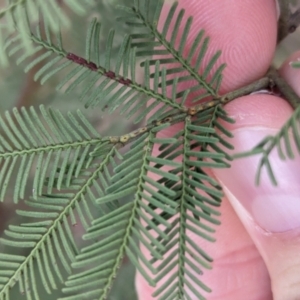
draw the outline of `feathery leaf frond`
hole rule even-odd
[[[75,54],[67,51],[63,48],[61,38],[59,34],[56,36],[57,42],[52,41],[50,36],[45,40],[42,38],[40,25],[37,26],[36,33],[31,32],[28,38],[32,44],[33,50],[29,52],[24,50],[21,42],[21,37],[15,37],[8,41],[6,46],[8,50],[9,55],[16,55],[16,53],[23,50],[23,54],[17,58],[17,65],[28,60],[29,62],[25,68],[26,73],[39,63],[43,61],[44,65],[34,76],[34,80],[39,80],[43,84],[58,72],[67,71],[67,74],[57,87],[58,90],[64,88],[66,93],[72,92],[75,88],[82,87],[80,95],[80,100],[85,102],[85,107],[90,107],[99,106],[102,110],[107,109],[110,113],[121,107],[120,113],[125,115],[128,118],[135,116],[134,122],[137,123],[144,119],[147,114],[152,111],[160,105],[153,117],[158,118],[165,113],[185,111],[187,109],[181,104],[176,102],[174,96],[170,99],[166,94],[165,88],[161,93],[158,86],[151,88],[151,77],[146,75],[150,73],[150,66],[146,65],[144,69],[145,75],[144,85],[138,84],[135,72],[136,64],[136,54],[134,50],[131,51],[130,40],[130,36],[125,36],[121,46],[114,67],[111,61],[111,55],[114,33],[113,29],[110,31],[106,43],[106,51],[101,59],[98,51],[99,45],[99,39],[100,25],[95,19],[91,22],[87,32],[86,45],[86,59]],[[34,60],[30,59],[34,54]],[[47,33],[47,28],[45,24],[45,30]],[[148,105],[147,109],[143,109]]]
[[[157,245],[161,249],[155,239],[150,236],[144,228],[143,222],[146,222],[154,230],[165,238],[167,237],[158,226],[149,221],[149,215],[153,218],[169,227],[169,224],[165,222],[156,212],[143,202],[143,198],[151,199],[149,195],[153,189],[146,188],[147,182],[147,172],[152,172],[161,176],[164,175],[174,180],[179,179],[179,177],[150,166],[151,160],[151,153],[155,142],[157,142],[156,133],[152,131],[145,134],[134,142],[134,147],[124,155],[121,163],[114,168],[114,173],[108,181],[112,183],[106,189],[107,195],[96,200],[98,204],[109,203],[130,195],[132,200],[128,203],[95,220],[90,228],[84,238],[90,240],[102,238],[99,241],[82,249],[82,253],[77,256],[77,261],[72,265],[75,269],[90,266],[88,271],[85,270],[71,276],[66,283],[67,287],[63,290],[67,293],[77,293],[60,299],[79,299],[88,293],[89,298],[106,299],[124,256],[127,255],[134,265],[145,277],[153,285],[150,274],[156,271],[149,263],[139,247],[138,242],[142,241],[143,245],[152,252],[155,257],[157,252],[151,242]],[[160,202],[153,198],[152,202],[157,206],[162,207],[168,206],[167,212],[172,213],[176,213],[176,207],[165,197],[166,202],[160,201]],[[160,141],[168,143],[175,141],[165,140]],[[142,237],[144,233],[147,237]],[[93,267],[96,263],[98,267]],[[174,165],[174,162],[169,162]]]
[[[169,239],[164,240],[160,239],[166,251],[159,251],[165,258],[161,261],[154,257],[149,262],[157,267],[158,273],[154,278],[157,288],[153,296],[160,300],[170,299],[190,299],[194,297],[198,299],[205,299],[202,291],[208,293],[212,290],[197,278],[203,274],[205,269],[211,269],[212,258],[198,245],[193,242],[191,235],[197,235],[206,242],[211,242],[215,241],[212,235],[215,231],[215,226],[220,224],[218,218],[220,214],[218,210],[222,196],[221,187],[205,171],[205,167],[218,168],[225,168],[230,166],[226,160],[230,158],[224,150],[233,147],[228,143],[223,141],[219,133],[232,137],[220,123],[218,118],[232,122],[221,107],[216,107],[211,112],[211,117],[207,117],[207,113],[198,115],[197,120],[186,119],[183,129],[173,137],[178,140],[176,144],[161,148],[161,152],[158,157],[177,161],[182,160],[181,168],[174,169],[174,173],[182,178],[178,181],[163,179],[158,181],[177,193],[172,199],[179,206],[178,213],[175,218],[164,210],[160,215],[171,222],[171,227],[165,231]]]
[[[8,190],[8,185],[14,183],[13,197],[15,204],[20,199],[24,199],[26,185],[34,167],[35,171],[32,185],[33,197],[36,198],[44,193],[46,188],[49,195],[55,187],[60,190],[63,185],[69,186],[74,175],[78,176],[79,172],[83,165],[83,159],[89,160],[89,150],[101,143],[101,137],[78,109],[76,114],[69,113],[66,118],[57,110],[47,109],[41,104],[40,109],[41,116],[39,116],[37,111],[32,107],[28,109],[23,107],[19,110],[14,108],[12,114],[8,112],[5,113],[5,118],[0,117],[0,124],[1,132],[0,139],[1,143],[0,148],[0,161],[2,165],[0,173],[0,199],[3,201]],[[17,176],[13,179],[17,170]]]
[[[96,199],[104,195],[104,191],[100,187],[99,183],[107,184],[101,174],[113,160],[116,153],[115,147],[112,147],[110,152],[106,155],[92,162],[89,168],[85,169],[78,178],[73,180],[72,184],[68,186],[64,186],[62,191],[43,195],[35,199],[31,198],[25,202],[26,208],[21,210],[17,210],[17,214],[29,220],[18,225],[9,225],[9,229],[4,232],[6,236],[0,239],[0,243],[6,246],[6,251],[0,254],[0,262],[1,266],[0,279],[0,299],[10,300],[9,293],[11,288],[15,283],[19,284],[21,292],[26,294],[27,299],[42,299],[36,286],[36,279],[39,275],[41,279],[45,290],[49,295],[53,289],[57,289],[57,283],[64,283],[66,274],[71,274],[71,263],[75,262],[75,258],[79,251],[72,232],[72,227],[80,222],[85,230],[90,227],[92,220],[104,212],[99,207],[95,211]],[[11,249],[26,248],[30,250],[27,256],[13,255]],[[35,264],[38,268],[33,268]]]
[[[6,38],[17,30],[19,31],[20,41],[27,50],[33,50],[29,47],[27,36],[30,32],[30,25],[36,23],[40,20],[44,22],[51,32],[58,32],[61,25],[65,28],[70,26],[70,21],[67,14],[58,4],[56,0],[41,1],[37,0],[7,0],[7,5],[0,12],[0,18],[4,24],[0,31],[0,46],[1,52],[0,59],[2,64],[6,65],[7,63],[6,53],[3,51]],[[76,13],[80,15],[83,15],[91,5],[91,1],[83,0],[64,0],[63,4]]]
[[[192,16],[183,22],[185,10],[183,9],[177,12],[178,1],[171,6],[162,29],[158,29],[158,21],[164,1],[159,0],[157,4],[156,10],[153,17],[148,8],[147,1],[136,1],[134,6],[130,9],[127,7],[122,7],[125,15],[119,18],[128,25],[139,28],[139,33],[135,34],[131,34],[132,46],[136,48],[137,56],[154,56],[154,58],[144,61],[142,65],[155,65],[155,71],[149,76],[159,79],[158,86],[164,89],[169,86],[172,91],[174,100],[177,99],[187,98],[191,93],[191,101],[194,102],[209,97],[217,98],[222,78],[222,74],[225,64],[222,64],[216,67],[221,51],[216,52],[213,56],[208,59],[206,53],[208,49],[209,38],[204,36],[204,32],[202,29],[196,37],[189,51],[186,55],[183,51],[189,47],[186,46],[192,22]],[[182,90],[178,90],[178,83],[184,83]],[[188,91],[186,91],[186,83],[190,86]],[[173,22],[172,33],[170,28]],[[184,28],[181,33],[180,28]]]
[[[157,126],[134,141],[131,148],[123,157],[122,162],[114,167],[114,172],[107,181],[106,195],[97,200],[98,204],[109,203],[130,195],[131,201],[105,215],[95,220],[84,236],[87,240],[98,240],[83,249],[72,265],[74,269],[82,269],[69,277],[64,290],[68,295],[60,300],[76,300],[84,295],[89,299],[106,299],[123,258],[126,254],[151,286],[159,285],[155,295],[159,295],[161,299],[184,299],[192,283],[209,292],[209,288],[191,274],[196,270],[201,274],[202,268],[210,268],[211,258],[188,237],[187,230],[210,242],[213,241],[214,226],[219,224],[218,211],[222,195],[220,186],[206,174],[203,168],[208,167],[225,168],[229,166],[226,160],[227,156],[221,148],[232,148],[228,143],[221,143],[220,134],[213,128],[218,124],[222,133],[226,132],[217,118],[230,121],[225,112],[219,107],[210,110],[210,116],[203,112],[194,119],[188,116],[184,122],[184,129],[171,138],[161,138],[156,135],[166,124]],[[179,266],[169,285],[160,284],[160,280],[177,265]],[[154,145],[160,145],[160,153],[157,157],[152,154]],[[196,296],[201,292],[193,291]],[[150,256],[146,256],[143,247]]]
[[[35,167],[31,196],[17,212],[24,220],[20,225],[9,225],[0,241],[5,247],[0,256],[0,299],[10,300],[10,289],[17,282],[28,300],[42,298],[35,281],[38,275],[41,279],[45,290],[49,294],[64,282],[62,300],[107,299],[124,257],[128,257],[139,273],[156,289],[153,296],[161,300],[202,299],[212,290],[200,279],[205,270],[211,268],[212,257],[205,251],[205,243],[215,242],[214,233],[219,222],[222,189],[219,184],[207,174],[206,168],[228,168],[231,158],[227,151],[233,147],[224,137],[232,137],[231,133],[225,128],[224,123],[232,122],[220,104],[224,102],[219,94],[224,65],[219,64],[220,51],[210,56],[207,52],[209,40],[201,30],[189,50],[185,53],[193,18],[185,19],[184,10],[177,11],[177,4],[172,5],[162,29],[157,28],[164,1],[157,0],[155,11],[151,11],[149,1],[135,0],[132,8],[124,8],[123,22],[139,31],[124,37],[116,57],[112,56],[115,31],[110,31],[105,42],[105,52],[100,55],[99,50],[101,24],[94,18],[87,29],[84,57],[65,49],[59,29],[53,30],[50,19],[40,23],[33,30],[28,20],[24,18],[24,29],[7,41],[5,48],[10,56],[17,56],[17,64],[25,63],[26,72],[43,63],[33,78],[43,83],[61,72],[66,75],[56,87],[68,93],[81,88],[80,97],[87,107],[98,107],[111,113],[117,109],[136,123],[144,120],[151,114],[144,127],[118,137],[100,137],[80,112],[64,116],[58,111],[40,107],[41,117],[33,108],[16,110],[0,119],[1,132],[0,161],[3,165],[0,172],[0,197],[4,197],[14,172],[19,165],[13,191],[14,203],[25,197],[25,188],[28,184],[30,171]],[[88,244],[81,248],[75,242],[71,228],[79,220],[85,232],[83,238]],[[171,137],[164,137],[161,132],[175,123],[180,129]],[[142,57],[143,83],[136,74],[136,61]],[[19,255],[13,251],[24,246],[30,252]],[[201,246],[194,243],[192,236],[196,236],[202,240]],[[194,107],[189,104],[199,100],[203,100]]]
[[[256,176],[256,182],[257,186],[260,183],[262,171],[265,168],[270,179],[273,185],[277,185],[278,183],[275,175],[272,168],[272,164],[270,160],[270,155],[276,148],[280,159],[284,160],[289,159],[294,159],[296,152],[300,153],[300,107],[298,107],[276,135],[272,136],[271,135],[266,137],[257,145],[249,152],[239,153],[234,155],[234,158],[237,158],[255,155],[258,154],[262,154],[262,158],[260,160]]]

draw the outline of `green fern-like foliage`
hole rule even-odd
[[[1,271],[0,275],[1,285],[1,289],[0,294],[2,299],[10,299],[10,289],[17,282],[21,293],[26,294],[26,299],[43,299],[39,294],[39,290],[36,284],[37,278],[41,278],[44,290],[48,293],[57,288],[58,283],[63,283],[66,274],[71,274],[71,263],[75,261],[76,256],[79,252],[72,231],[72,225],[76,225],[78,222],[82,224],[84,228],[88,228],[95,216],[95,207],[95,199],[103,194],[98,182],[99,177],[114,152],[114,147],[110,152],[104,159],[97,163],[91,162],[88,167],[82,169],[79,176],[73,180],[72,184],[64,184],[60,192],[57,191],[50,194],[44,194],[36,199],[32,198],[25,201],[26,206],[21,210],[17,210],[16,213],[25,218],[24,222],[19,225],[10,225],[5,232],[5,237],[1,238],[1,244],[6,246],[7,251],[0,254]],[[12,254],[16,248],[25,248],[29,250],[27,256],[23,256],[16,254]],[[97,190],[96,195],[94,195],[93,188]]]
[[[30,32],[30,28],[29,19],[31,24],[36,23],[42,20],[53,32],[58,32],[60,28],[60,23],[62,27],[70,26],[70,21],[67,14],[61,9],[60,5],[65,5],[77,14],[82,15],[87,12],[87,7],[91,7],[92,1],[72,0],[65,0],[60,2],[53,0],[42,1],[34,0],[6,0],[6,5],[0,12],[0,18],[2,19],[3,25],[0,31],[0,43],[1,53],[0,58],[2,64],[7,64],[7,58],[4,45],[6,38],[14,33],[17,28],[20,39],[20,41],[25,49],[29,51],[32,50],[28,39],[28,35]]]
[[[272,151],[276,150],[281,160],[291,159],[295,159],[296,152],[300,153],[300,132],[299,128],[300,114],[300,107],[298,107],[276,135],[272,136],[268,136],[265,138],[249,152],[241,153],[235,155],[236,159],[237,158],[254,155],[262,155],[258,167],[256,178],[256,183],[259,184],[263,168],[265,168],[273,185],[277,185],[278,182],[272,168],[272,165],[270,161],[270,155]]]
[[[159,0],[153,17],[148,10],[148,5],[145,1],[144,14],[149,16],[144,22],[146,33],[127,35],[124,39],[113,67],[112,68],[111,55],[113,45],[114,31],[110,30],[106,43],[106,50],[102,60],[98,52],[99,44],[99,34],[101,25],[95,20],[91,22],[86,35],[85,58],[64,49],[59,33],[55,42],[49,33],[46,42],[41,35],[41,31],[50,32],[47,24],[42,28],[38,25],[35,31],[30,34],[30,42],[33,48],[33,52],[26,51],[20,37],[16,37],[8,41],[7,46],[9,56],[18,54],[17,65],[26,61],[25,71],[27,72],[43,61],[43,67],[36,72],[34,79],[44,83],[59,72],[68,72],[56,88],[61,89],[66,86],[65,93],[81,88],[79,99],[85,102],[85,107],[92,107],[97,106],[112,112],[120,107],[120,114],[128,118],[135,117],[133,122],[137,123],[144,119],[150,112],[154,112],[149,119],[149,123],[165,115],[186,111],[185,103],[191,93],[196,93],[197,97],[193,97],[193,102],[209,96],[217,97],[222,77],[222,72],[224,65],[219,66],[216,71],[211,74],[220,52],[216,53],[206,66],[202,64],[208,47],[208,38],[204,38],[204,31],[200,32],[185,60],[182,53],[191,24],[190,18],[182,37],[179,49],[174,45],[174,40],[168,41],[166,35],[168,31],[168,27],[164,29],[162,34],[154,27],[160,15],[163,2]],[[142,62],[144,70],[144,80],[143,85],[139,84],[135,73],[137,60],[140,56],[158,55],[172,55],[172,58],[164,59],[147,59]],[[178,91],[178,83],[195,80],[195,85],[188,90]],[[159,39],[154,44],[166,46],[166,50],[157,50],[153,48],[153,39]],[[182,66],[166,70],[167,64],[174,62]],[[169,24],[177,5],[173,5],[166,24]],[[129,12],[141,12],[139,2]],[[167,89],[170,85],[172,97],[167,96]],[[198,68],[204,68],[202,76],[198,74]],[[143,25],[143,23],[131,23],[126,21],[133,26]],[[191,75],[183,76],[181,71],[187,71]],[[155,71],[151,70],[151,65],[155,65]],[[191,62],[192,58],[196,58],[195,64]],[[144,41],[145,37],[151,39]],[[143,40],[137,43],[136,40]],[[29,59],[34,56],[33,60]],[[206,79],[210,76],[210,80]]]
[[[45,181],[47,178],[47,193],[51,193],[56,187],[59,191],[64,184],[67,188],[71,183],[71,179],[79,174],[81,169],[89,155],[89,151],[102,141],[100,136],[79,110],[78,110],[75,116],[70,112],[66,118],[58,111],[47,109],[41,105],[40,110],[41,117],[32,106],[28,111],[24,107],[19,111],[13,108],[13,115],[7,112],[4,119],[0,117],[0,122],[3,133],[0,137],[1,139],[0,156],[2,164],[0,175],[1,200],[4,201],[9,183],[14,185],[13,199],[15,203],[24,198],[24,194],[31,171],[35,167],[32,189],[34,198],[43,195]],[[18,173],[15,177],[16,168]]]
[[[111,30],[107,35],[105,53],[99,54],[101,24],[95,18],[90,22],[86,34],[85,57],[71,49],[65,49],[60,29],[53,26],[50,9],[41,4],[43,22],[33,24],[23,17],[25,32],[16,27],[16,32],[7,39],[4,47],[10,57],[16,57],[16,63],[24,65],[25,73],[37,67],[34,79],[46,85],[53,76],[64,75],[57,88],[67,93],[77,91],[86,108],[116,112],[135,123],[143,122],[142,127],[122,136],[101,137],[80,111],[63,115],[60,111],[44,107],[15,109],[0,119],[0,164],[0,199],[6,199],[11,186],[13,203],[21,202],[22,206],[16,212],[22,219],[20,224],[9,226],[0,240],[3,250],[0,254],[0,299],[11,300],[11,288],[17,284],[27,299],[43,299],[44,292],[50,294],[64,284],[60,300],[107,299],[123,261],[126,256],[140,273],[155,289],[153,296],[161,300],[204,298],[213,290],[200,280],[202,274],[211,268],[212,257],[205,250],[205,244],[215,241],[214,234],[219,224],[222,191],[220,186],[207,172],[207,168],[229,168],[231,158],[227,151],[233,147],[227,140],[233,135],[225,129],[227,123],[232,121],[223,109],[219,93],[224,65],[218,63],[219,51],[207,59],[209,39],[201,29],[187,54],[184,51],[192,23],[192,17],[183,22],[184,10],[178,10],[176,2],[170,9],[162,29],[157,27],[164,1],[155,1],[155,10],[150,9],[150,1],[134,1],[133,7],[122,7],[120,21],[135,29],[134,33],[125,36],[116,57],[112,58],[115,31]],[[171,138],[162,137],[161,132],[175,124],[181,128]],[[28,1],[31,6],[23,1],[24,16],[31,15],[31,9],[40,2]],[[74,237],[74,225],[82,229],[84,243],[79,243]],[[139,61],[143,70],[142,83],[136,73],[136,66]],[[191,233],[203,240],[203,249],[190,238]],[[291,122],[276,140],[284,136],[295,121]],[[190,89],[180,89],[182,83],[189,83]],[[37,278],[41,278],[42,288],[37,286]],[[27,249],[23,254],[17,251],[22,248]],[[78,7],[69,1],[70,8]],[[170,30],[171,22],[175,26]]]
[[[152,59],[141,64],[159,65],[165,67],[157,74],[151,74],[153,77],[160,76],[160,86],[172,86],[174,90],[175,83],[190,82],[194,79],[194,83],[186,94],[183,90],[174,92],[176,95],[175,99],[185,99],[191,92],[198,94],[192,98],[192,103],[210,96],[217,97],[222,77],[222,72],[225,66],[222,63],[212,75],[211,72],[221,53],[220,51],[216,52],[205,66],[202,65],[209,43],[209,38],[204,36],[204,32],[202,29],[196,37],[192,45],[188,54],[184,56],[183,52],[186,47],[186,43],[192,23],[192,16],[183,24],[184,8],[177,12],[178,3],[176,2],[171,7],[164,23],[162,31],[157,28],[162,7],[163,1],[159,2],[153,17],[149,12],[149,3],[145,2],[143,8],[137,0],[135,6],[131,8],[123,7],[124,11],[129,15],[121,18],[127,24],[141,28],[139,33],[131,35],[132,41],[132,47],[136,47],[137,51],[137,56],[151,56],[159,55],[159,59]],[[170,37],[170,26],[174,18],[176,21]],[[179,32],[180,27],[184,28],[180,37]],[[203,66],[204,70],[200,75],[199,71]],[[175,79],[165,79],[171,75]],[[186,72],[184,77],[182,72]],[[173,67],[169,67],[170,63]],[[211,75],[210,79],[207,78]]]
[[[107,195],[96,200],[97,204],[110,203],[123,197],[131,195],[132,201],[95,220],[84,236],[88,240],[99,239],[99,241],[83,248],[73,265],[76,270],[90,265],[90,270],[78,272],[71,275],[66,283],[67,287],[63,291],[69,293],[76,292],[75,297],[68,296],[61,299],[79,299],[88,292],[92,298],[96,296],[105,300],[123,258],[126,254],[131,261],[150,284],[158,287],[155,295],[162,299],[188,299],[193,294],[201,299],[205,299],[200,291],[191,287],[195,284],[208,293],[209,288],[199,280],[192,273],[202,274],[204,268],[209,269],[212,258],[188,237],[188,232],[192,232],[208,242],[214,242],[215,226],[219,224],[219,215],[218,208],[221,202],[222,193],[219,185],[206,174],[203,168],[207,167],[224,168],[228,167],[226,160],[226,154],[212,150],[199,152],[196,148],[207,143],[207,148],[218,149],[219,137],[213,127],[217,122],[217,118],[229,121],[224,111],[217,106],[212,113],[214,121],[205,114],[198,119],[193,121],[188,116],[184,121],[184,129],[171,138],[157,138],[161,126],[155,128],[140,137],[123,157],[121,163],[114,168],[114,172],[107,180],[112,184],[106,189]],[[154,157],[151,152],[156,144],[161,145],[160,155]],[[169,280],[163,284],[159,282],[173,269],[177,269]],[[141,251],[139,243],[150,253],[150,257],[145,256]],[[223,143],[225,147],[231,147],[227,143]],[[153,176],[158,177],[157,181],[153,180]],[[164,170],[167,165],[168,171]],[[94,267],[97,261],[98,265]]]
[[[30,220],[17,225],[10,225],[1,241],[8,251],[1,254],[1,296],[5,299],[9,299],[10,286],[17,281],[21,292],[26,293],[27,299],[40,299],[35,282],[38,275],[41,278],[45,291],[49,293],[57,287],[57,282],[64,282],[63,274],[70,274],[63,292],[71,295],[61,299],[82,299],[82,297],[106,299],[123,258],[126,254],[145,278],[154,286],[173,268],[180,266],[180,270],[172,279],[176,289],[169,289],[164,285],[157,290],[157,294],[163,293],[159,299],[166,299],[167,295],[180,297],[189,293],[187,288],[193,282],[208,291],[207,287],[189,272],[190,265],[201,275],[203,268],[209,268],[210,257],[201,249],[185,236],[187,231],[191,231],[208,241],[214,241],[212,234],[215,230],[213,226],[218,225],[219,207],[222,195],[219,185],[207,175],[202,168],[209,167],[228,168],[227,157],[220,147],[230,147],[225,141],[219,146],[220,137],[213,127],[220,125],[217,119],[230,120],[219,106],[193,120],[188,116],[184,121],[184,129],[171,138],[160,138],[156,135],[171,123],[156,125],[134,141],[129,151],[122,156],[116,149],[116,143],[96,148],[92,153],[92,160],[85,157],[75,160],[65,168],[53,168],[55,175],[44,180],[46,187],[51,180],[56,184],[61,181],[60,190],[25,200],[25,209],[17,210],[17,214]],[[84,238],[92,241],[90,245],[85,247],[79,252],[71,232],[71,225],[77,223],[75,213],[87,232]],[[12,255],[11,249],[20,247],[30,249],[28,256]],[[139,242],[150,251],[152,258],[146,257],[140,251]],[[124,205],[118,204],[118,199],[131,195],[132,201]],[[154,145],[160,145],[160,155],[153,157],[152,152]],[[91,205],[96,206],[102,216],[98,217],[91,209]],[[150,178],[152,173],[161,178],[157,182]],[[161,261],[161,266],[153,267],[156,259]],[[183,253],[178,253],[177,245],[184,249]],[[191,290],[196,296],[202,295],[199,291]],[[182,155],[185,159],[177,162],[176,158]],[[172,170],[165,171],[163,166],[169,166]],[[70,172],[73,176],[70,184],[68,179]],[[203,147],[202,153],[197,150],[198,146]],[[60,180],[61,174],[65,174],[64,180]],[[109,166],[113,167],[113,174],[109,170]],[[197,190],[201,190],[206,194],[200,194]],[[78,272],[83,266],[85,271]],[[98,151],[104,147],[105,151]],[[85,125],[89,127],[85,119]]]

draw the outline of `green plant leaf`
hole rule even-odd
[[[300,107],[298,107],[293,113],[291,117],[289,118],[276,135],[270,135],[266,137],[257,145],[249,151],[235,154],[234,158],[238,158],[250,156],[255,155],[262,155],[258,167],[256,177],[256,184],[259,185],[260,184],[261,176],[263,169],[265,168],[270,179],[272,184],[276,186],[278,184],[277,177],[273,170],[272,165],[269,157],[272,152],[276,149],[279,156],[282,160],[293,159],[295,158],[296,153],[300,154],[300,130],[299,126],[300,118]]]
[[[220,133],[226,131],[220,121],[220,117],[229,120],[222,107],[214,107],[209,117],[203,119],[204,113],[193,120],[188,116],[183,122],[184,129],[171,138],[156,138],[159,131],[155,127],[133,143],[131,149],[124,154],[121,162],[115,167],[106,190],[106,195],[97,200],[98,204],[106,204],[130,196],[130,201],[95,220],[83,238],[92,242],[83,249],[72,265],[74,272],[69,278],[63,291],[68,295],[60,299],[76,300],[88,293],[88,297],[102,299],[106,299],[125,255],[129,258],[136,268],[151,286],[157,286],[155,294],[160,299],[179,299],[188,298],[191,292],[200,299],[204,299],[199,289],[210,291],[209,287],[195,277],[191,272],[203,273],[203,269],[210,269],[211,257],[188,237],[192,232],[208,242],[214,242],[213,234],[216,226],[220,224],[218,207],[220,206],[222,194],[220,186],[203,171],[209,162],[211,167],[228,167],[226,160],[231,158],[222,151],[220,147],[231,148],[230,144],[220,142]],[[174,274],[166,285],[160,283],[173,268]],[[153,145],[160,146],[160,154],[153,156]],[[218,133],[214,128],[217,123],[222,130]],[[148,255],[141,251],[142,248],[147,249]],[[203,140],[194,138],[202,135]],[[190,287],[197,285],[194,290]]]
[[[0,62],[6,66],[8,62],[4,49],[5,39],[14,32],[16,27],[18,29],[19,33],[20,42],[27,51],[31,52],[32,50],[28,36],[30,33],[30,25],[42,20],[45,25],[47,37],[49,41],[50,32],[59,32],[61,26],[70,28],[71,22],[66,11],[60,7],[56,1],[22,0],[7,0],[6,5],[0,12],[0,18],[2,21],[3,25],[0,30]],[[85,0],[68,0],[63,3],[69,9],[79,15],[84,15],[87,11],[87,9],[91,7],[92,2]]]
[[[104,194],[104,190],[98,184],[106,184],[105,179],[101,173],[116,155],[116,151],[113,146],[110,152],[101,158],[94,159],[89,168],[82,170],[78,179],[74,180],[70,186],[64,186],[62,191],[43,195],[35,199],[31,198],[25,201],[26,206],[15,212],[25,218],[20,225],[9,225],[4,237],[0,238],[0,243],[5,246],[4,251],[0,253],[1,270],[0,275],[0,298],[10,300],[10,290],[13,285],[18,283],[22,293],[26,294],[27,299],[39,299],[43,298],[36,286],[37,276],[41,278],[45,291],[49,294],[65,281],[66,275],[71,273],[71,263],[75,262],[75,258],[79,251],[72,228],[75,224],[82,226],[85,231],[89,228],[94,219],[110,210],[109,206],[96,206],[96,198]],[[28,248],[27,256],[14,254],[9,254],[20,248]]]
[[[158,1],[155,17],[144,7],[146,1],[137,1],[131,10],[126,7],[121,7],[123,13],[120,20],[130,26],[139,27],[139,32],[131,35],[132,42],[131,46],[136,48],[137,56],[152,56],[156,57],[145,61],[141,65],[145,67],[155,65],[155,71],[149,75],[159,82],[158,85],[164,91],[169,85],[172,90],[173,101],[180,100],[186,92],[186,83],[189,87],[188,93],[192,103],[201,100],[210,96],[217,98],[222,78],[222,72],[226,64],[216,64],[221,53],[219,50],[213,55],[207,58],[207,52],[209,45],[209,38],[204,36],[204,30],[199,31],[188,53],[184,54],[184,49],[187,49],[187,42],[192,23],[192,17],[187,18],[184,22],[184,9],[177,11],[178,2],[175,2],[170,8],[166,18],[162,29],[159,29],[157,19],[161,13],[162,5],[163,1]],[[170,24],[173,24],[171,29]]]
[[[69,186],[72,177],[79,172],[83,164],[79,164],[80,159],[88,159],[89,152],[85,151],[86,147],[90,148],[101,143],[101,137],[79,110],[75,114],[69,113],[64,117],[58,110],[46,109],[42,104],[39,110],[41,115],[39,116],[36,110],[32,107],[28,109],[22,108],[19,110],[15,108],[12,113],[6,112],[4,118],[0,118],[0,126],[1,130],[0,161],[2,165],[0,173],[0,199],[4,201],[9,185],[14,184],[13,197],[15,203],[24,198],[25,194],[25,188],[28,187],[28,179],[31,175],[32,170],[35,169],[31,188],[33,197],[36,198],[46,191],[49,195],[54,188],[60,190],[63,185]]]

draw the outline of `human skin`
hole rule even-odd
[[[276,173],[283,181],[278,187],[273,187],[264,174],[261,187],[255,187],[254,182],[258,158],[250,158],[234,161],[231,168],[226,170],[212,170],[211,174],[222,184],[226,196],[222,199],[221,214],[222,225],[218,227],[215,236],[218,242],[209,244],[190,233],[195,242],[214,258],[213,271],[207,271],[198,278],[213,289],[212,293],[200,292],[208,299],[221,300],[293,300],[300,299],[300,245],[299,232],[300,222],[297,217],[300,207],[297,201],[300,197],[300,186],[297,181],[300,165],[299,155],[293,162],[282,162],[273,153],[272,160]],[[231,91],[262,77],[270,66],[276,46],[277,26],[278,15],[275,0],[224,0],[220,1],[194,0],[179,0],[179,8],[185,8],[187,16],[193,15],[194,20],[187,44],[186,52],[202,27],[211,38],[207,58],[220,49],[222,53],[220,61],[227,63],[221,88],[222,94]],[[237,152],[251,149],[265,136],[276,133],[291,115],[293,110],[285,100],[273,95],[255,94],[237,99],[225,106],[225,110],[237,123],[228,127],[235,136],[231,142],[235,147]],[[140,300],[156,299],[151,296],[155,288],[149,286],[138,272],[136,278],[136,288]],[[281,73],[296,91],[300,92],[297,83],[300,79],[299,71],[293,70],[287,62],[282,68]],[[164,130],[161,135],[171,138],[181,126],[177,125]],[[165,5],[159,26],[162,26],[167,12],[167,5]],[[300,57],[298,52],[291,59]],[[154,155],[159,151],[155,148]]]

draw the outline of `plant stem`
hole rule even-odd
[[[278,29],[277,42],[280,43],[280,41],[284,39],[289,33],[289,21],[290,15],[291,15],[289,6],[290,2],[289,0],[278,0],[278,2],[280,9],[280,17],[278,23]]]
[[[239,97],[241,97],[252,93],[253,92],[258,91],[262,89],[268,88],[270,84],[270,78],[267,76],[266,76],[250,84],[232,92],[230,92],[226,94],[220,98],[220,103],[224,104],[229,102]]]
[[[277,42],[279,43],[288,35],[294,32],[300,24],[300,9],[296,10],[293,14],[291,11],[289,6],[290,2],[289,0],[278,0],[281,12],[280,17],[278,24],[278,31]]]
[[[113,136],[105,138],[101,141],[107,141],[111,144],[117,144],[118,148],[122,147],[136,139],[145,133],[157,127],[167,123],[171,125],[177,123],[182,122],[188,115],[195,116],[199,113],[206,111],[209,116],[214,106],[226,104],[235,99],[252,93],[264,89],[272,87],[276,87],[282,95],[291,105],[295,110],[300,104],[300,98],[282,77],[281,77],[276,69],[271,68],[266,76],[248,85],[219,97],[198,105],[186,109],[185,112],[178,111],[178,113],[170,115],[161,119],[156,120],[151,123],[132,132],[121,136]]]
[[[295,92],[288,84],[279,74],[276,70],[272,68],[269,72],[268,75],[268,76],[272,82],[278,89],[282,95],[291,105],[295,110],[300,104],[300,99],[298,95]]]
[[[289,33],[291,33],[295,31],[300,24],[300,9],[297,10],[293,13],[290,15],[289,22]]]

